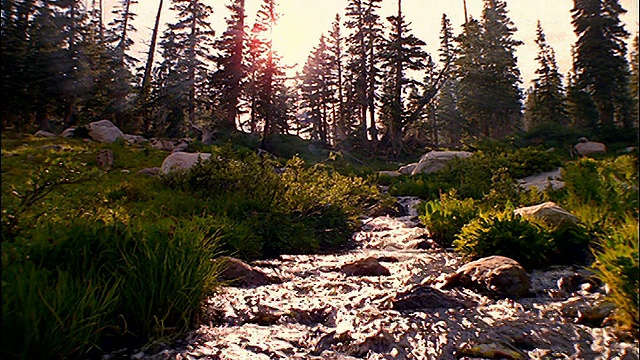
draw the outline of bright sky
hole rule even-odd
[[[570,11],[573,6],[573,0],[511,0],[507,2],[508,14],[518,30],[514,37],[525,42],[518,50],[517,54],[520,70],[526,87],[534,76],[537,65],[535,58],[538,50],[534,40],[536,36],[536,22],[540,20],[550,45],[554,48],[561,73],[566,74],[571,68],[571,45],[575,43],[576,37],[573,31]],[[317,45],[320,35],[328,33],[336,14],[343,16],[348,0],[278,0],[278,7],[281,17],[274,33],[274,45],[287,65],[298,64],[301,68],[313,47]],[[410,23],[415,35],[426,42],[428,51],[436,58],[439,44],[439,36],[442,14],[446,13],[454,27],[454,31],[457,35],[464,21],[463,0],[402,0],[404,16]],[[134,11],[139,15],[135,25],[138,29],[136,50],[146,51],[151,32],[159,0],[139,0],[139,4],[135,5]],[[201,0],[213,7],[214,13],[210,20],[218,36],[224,31],[227,12],[226,6],[232,0]],[[632,35],[629,42],[638,31],[638,0],[619,0],[623,7],[628,11],[622,18],[626,28]],[[395,14],[397,7],[397,0],[383,0],[381,9],[379,13],[386,23],[386,16]],[[468,13],[475,18],[481,18],[483,0],[467,0]],[[262,0],[246,0],[248,23],[251,24]],[[171,22],[173,14],[169,10],[171,0],[165,0],[161,25]],[[122,0],[104,0],[105,13],[110,9],[111,5]]]

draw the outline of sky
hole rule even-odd
[[[565,75],[571,68],[571,46],[577,41],[571,23],[571,10],[573,6],[573,0],[508,0],[507,5],[508,14],[518,30],[513,37],[524,42],[518,49],[516,54],[523,81],[523,88],[528,87],[535,76],[537,65],[535,58],[539,49],[535,43],[537,21],[540,20],[548,42],[554,48],[560,71]],[[316,46],[321,35],[328,33],[336,14],[343,16],[348,0],[278,0],[278,10],[281,16],[274,31],[274,47],[283,57],[283,62],[287,65],[297,65],[301,68],[311,51]],[[456,35],[460,33],[460,26],[464,23],[463,0],[402,0],[403,12],[415,35],[427,43],[427,50],[437,59],[442,14],[446,13],[450,20]],[[134,38],[137,44],[134,49],[141,53],[147,51],[159,0],[139,0],[133,11],[139,15],[134,24],[138,31]],[[214,13],[209,19],[218,37],[225,30],[225,18],[228,14],[226,6],[232,0],[201,0],[213,7]],[[639,0],[620,0],[620,3],[628,12],[621,17],[627,31],[632,34],[628,44],[638,31],[638,16]],[[397,0],[383,0],[379,13],[385,22],[387,16],[394,15],[397,10]],[[475,18],[481,18],[483,0],[466,0],[469,15]],[[248,24],[253,23],[253,18],[263,0],[245,0]],[[170,10],[170,0],[164,0],[163,14],[161,22],[163,32],[167,22],[173,22],[173,14]],[[122,0],[103,0],[106,14],[113,4]],[[131,54],[143,58],[142,54]]]

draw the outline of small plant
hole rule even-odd
[[[640,286],[638,269],[640,265],[638,241],[638,224],[636,218],[628,217],[625,226],[609,235],[601,236],[596,246],[594,253],[596,260],[592,267],[597,277],[609,286],[610,290],[608,297],[616,306],[615,317],[621,329],[631,331],[639,338],[639,309],[640,299],[638,290]]]
[[[476,203],[473,199],[469,198],[462,200],[458,199],[455,190],[449,193],[441,195],[440,200],[434,200],[427,202],[424,206],[425,213],[420,218],[422,222],[428,230],[433,240],[441,246],[445,248],[451,247],[455,237],[463,227],[478,215],[478,208]]]
[[[453,244],[458,252],[467,258],[472,260],[494,255],[500,255],[511,258],[517,261],[524,267],[528,269],[544,267],[549,264],[548,256],[553,250],[553,243],[551,237],[539,226],[519,216],[514,215],[512,211],[502,212],[479,216],[463,227]]]

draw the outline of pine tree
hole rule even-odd
[[[639,82],[640,62],[639,57],[640,52],[639,37],[637,32],[633,42],[633,49],[631,53],[630,60],[631,70],[630,87],[630,91],[632,96],[634,107],[633,106],[632,118],[636,119],[633,127],[638,127],[638,113],[640,108],[639,97]]]
[[[348,132],[347,127],[345,113],[344,69],[343,64],[344,51],[341,25],[341,18],[337,13],[327,40],[328,46],[328,50],[333,60],[331,67],[335,77],[336,93],[337,101],[333,103],[337,105],[337,110],[333,120],[333,128],[332,135],[334,142],[334,146],[345,140]]]
[[[239,107],[242,88],[242,82],[247,76],[247,67],[243,55],[245,51],[247,41],[247,37],[245,25],[245,0],[235,0],[232,4],[227,7],[231,14],[227,21],[227,30],[223,33],[221,38],[217,40],[214,46],[220,53],[216,58],[218,69],[215,75],[215,86],[221,98],[221,105],[224,109],[219,120],[220,127],[229,130],[235,130]]]
[[[526,115],[529,128],[545,123],[552,123],[564,125],[568,123],[567,113],[565,107],[565,98],[562,80],[562,76],[559,72],[555,58],[555,52],[547,42],[541,23],[538,20],[537,27],[537,37],[535,41],[539,49],[536,59],[539,63],[539,67],[536,71],[537,76],[533,81],[533,87],[532,91],[527,98]]]
[[[631,103],[628,88],[629,83],[628,64],[626,57],[627,50],[625,40],[630,36],[620,21],[619,17],[626,12],[617,0],[574,0],[574,7],[572,11],[574,30],[578,38],[575,49],[576,54],[574,64],[578,87],[588,92],[597,108],[599,117],[599,124],[606,131],[614,126],[616,122],[621,123],[626,127],[631,127]]]
[[[516,129],[522,116],[522,93],[519,87],[521,81],[514,50],[523,42],[513,39],[516,28],[507,15],[506,2],[499,0],[485,0],[481,23],[471,19],[465,26],[462,34],[458,39],[460,54],[456,62],[457,75],[460,80],[461,95],[459,105],[460,110],[469,123],[470,134],[476,136],[501,137],[511,133]]]
[[[387,146],[395,156],[399,155],[402,149],[403,133],[408,122],[405,106],[406,99],[403,95],[411,89],[419,86],[418,82],[406,76],[407,71],[421,71],[426,69],[427,65],[431,63],[430,57],[424,49],[426,43],[413,35],[402,13],[401,1],[398,0],[398,15],[387,18],[390,24],[390,37],[379,56],[383,59],[382,68],[385,72],[386,81],[382,98],[382,110],[386,127],[386,132],[383,143]]]
[[[199,0],[172,0],[172,10],[177,11],[177,21],[170,25],[163,35],[160,45],[163,52],[163,60],[158,69],[158,88],[156,98],[156,103],[161,111],[160,115],[161,131],[168,135],[176,136],[185,121],[189,128],[201,135],[204,142],[208,141],[209,131],[197,123],[198,112],[204,109],[207,99],[201,94],[208,75],[208,64],[210,60],[212,37],[214,33],[208,20],[212,10],[210,6],[204,4]]]

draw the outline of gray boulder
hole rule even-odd
[[[400,173],[404,175],[411,175],[413,171],[416,167],[419,164],[417,163],[412,163],[407,165],[406,165],[399,168],[398,171]]]
[[[429,174],[443,169],[446,167],[446,163],[456,158],[467,158],[473,155],[473,153],[464,151],[431,151],[423,156],[412,171],[410,175],[416,175],[422,173]]]
[[[604,154],[607,152],[606,145],[599,142],[595,142],[589,141],[587,142],[581,142],[575,145],[574,148],[577,154],[581,156],[587,156],[595,154]]]
[[[195,165],[198,161],[202,161],[210,159],[212,153],[193,153],[179,152],[175,152],[166,157],[161,167],[161,174],[167,174],[174,170],[186,170],[190,168]]]
[[[383,176],[392,177],[397,177],[402,175],[402,174],[396,171],[381,171],[380,170],[379,175]]]
[[[553,171],[542,173],[526,177],[518,180],[518,184],[522,187],[526,189],[536,188],[541,191],[548,189],[548,188],[557,189],[563,188],[565,184],[562,180],[562,168],[559,168]]]
[[[60,134],[60,136],[65,138],[74,137],[76,128],[75,127],[71,127],[66,129]]]
[[[144,168],[137,172],[137,174],[142,174],[151,176],[155,176],[159,174],[161,171],[162,170],[158,167],[153,167],[151,168]]]
[[[109,120],[103,120],[99,121],[90,123],[87,127],[90,133],[88,133],[92,140],[99,142],[110,143],[115,141],[119,138],[125,138],[124,133]]]
[[[171,140],[163,139],[152,138],[150,141],[151,145],[155,148],[159,150],[171,152],[174,150],[175,146],[173,142]]]
[[[109,170],[113,164],[115,157],[113,151],[112,151],[108,149],[103,149],[98,152],[96,159],[97,164],[99,168],[105,171]]]
[[[542,221],[554,227],[569,227],[578,225],[579,220],[576,216],[565,210],[553,202],[547,202],[532,206],[519,208],[514,210],[514,214],[524,217]]]
[[[141,144],[147,142],[148,142],[148,140],[142,136],[140,135],[125,134],[124,137],[128,144]]]
[[[454,274],[447,278],[443,288],[448,288],[458,286],[475,289],[480,292],[500,297],[520,297],[525,296],[529,293],[530,287],[530,282],[527,274],[523,267],[515,260],[501,256],[491,256],[468,263],[463,266]]]

